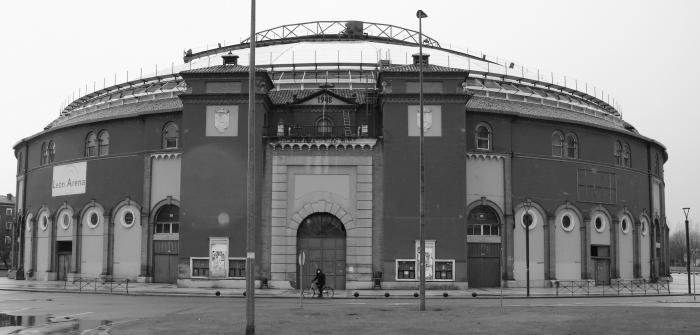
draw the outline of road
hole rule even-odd
[[[444,334],[485,333],[518,334],[567,333],[585,334],[590,333],[636,334],[655,333],[695,333],[700,324],[697,317],[700,304],[687,296],[663,296],[656,297],[535,298],[503,300],[503,309],[499,299],[449,298],[427,299],[428,312],[418,312],[418,299],[406,298],[368,299],[306,299],[302,308],[298,300],[286,298],[265,298],[256,300],[256,326],[258,334],[429,334],[439,331]],[[0,291],[0,334],[241,334],[245,327],[245,299],[226,297],[128,296],[118,295]]]

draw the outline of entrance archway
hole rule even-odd
[[[499,216],[491,207],[484,205],[479,205],[472,209],[469,213],[467,221],[467,278],[470,287],[498,287],[500,284],[500,257],[501,237]]]
[[[345,289],[346,243],[346,233],[345,228],[341,221],[335,216],[329,213],[316,213],[310,215],[303,220],[297,231],[297,254],[304,250],[306,257],[306,262],[302,269],[297,263],[297,273],[302,272],[302,287],[306,288],[310,287],[312,279],[314,278],[316,269],[320,268],[326,274],[326,285],[330,286],[336,289]]]
[[[175,283],[177,280],[177,272],[179,249],[179,207],[171,204],[161,206],[155,217],[154,228],[153,255],[154,253],[154,282],[167,283]]]

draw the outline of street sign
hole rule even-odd
[[[305,263],[305,252],[303,251],[302,250],[299,254],[298,258],[298,262],[300,266],[303,266]]]

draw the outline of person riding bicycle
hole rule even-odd
[[[316,275],[312,281],[312,283],[315,283],[318,289],[319,294],[317,298],[322,298],[323,296],[323,289],[325,285],[325,275],[320,268],[316,270]]]

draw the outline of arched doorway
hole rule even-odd
[[[304,250],[306,256],[306,260],[302,272],[302,287],[306,288],[310,287],[312,279],[314,278],[316,269],[319,268],[326,274],[326,285],[330,286],[336,289],[345,289],[346,243],[346,231],[341,221],[335,216],[329,213],[316,213],[309,216],[302,221],[297,231],[297,254]],[[297,265],[297,274],[300,271],[298,263]]]
[[[153,246],[154,262],[154,274],[153,278],[154,282],[167,283],[175,283],[177,279],[177,272],[179,249],[179,206],[168,204],[161,207],[156,214],[154,222]]]
[[[500,231],[500,223],[497,213],[490,206],[480,205],[470,211],[467,221],[467,279],[470,287],[496,287],[500,286],[500,250],[501,246]]]

